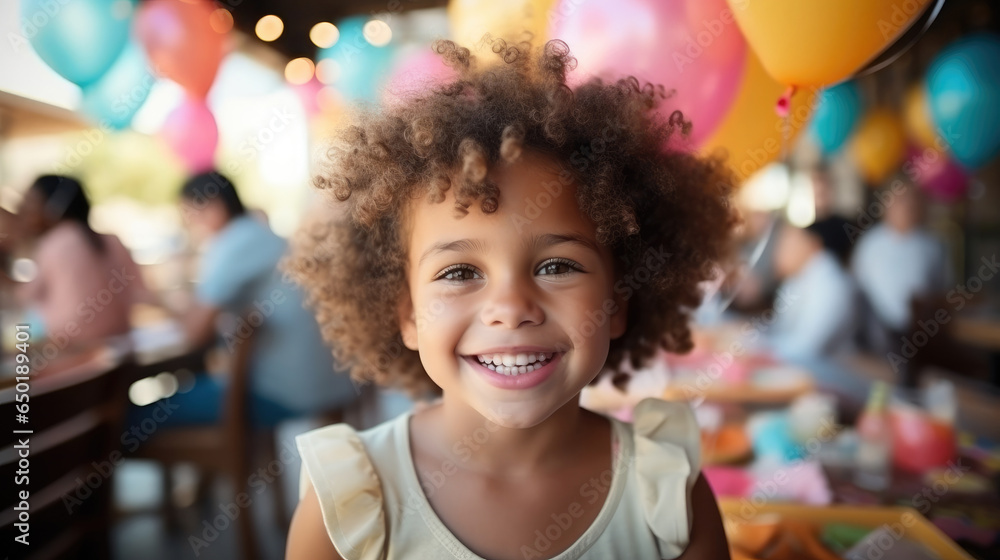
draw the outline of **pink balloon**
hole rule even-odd
[[[428,87],[455,79],[456,74],[454,70],[446,65],[438,54],[429,48],[423,48],[405,54],[396,62],[391,71],[383,93],[383,101],[390,106],[398,104],[420,93]]]
[[[319,95],[324,86],[314,77],[310,81],[303,84],[295,85],[292,88],[300,99],[306,112],[307,116],[312,116],[320,112]]]
[[[964,169],[950,158],[948,154],[932,147],[923,149],[910,148],[907,162],[904,165],[903,170],[908,176],[933,198],[946,203],[953,202],[961,198],[966,194],[969,182],[969,177]]]
[[[218,141],[218,131],[215,119],[203,100],[187,97],[168,117],[160,132],[161,136],[183,162],[191,173],[195,173],[213,169],[215,152]]]
[[[200,98],[206,97],[213,83],[225,50],[226,32],[217,32],[212,25],[212,14],[215,7],[207,0],[151,0],[140,4],[135,21],[135,33],[145,48],[151,66],[157,74],[172,80],[184,87],[190,95]]]
[[[573,83],[579,83],[594,75],[610,80],[631,75],[643,82],[648,82],[676,90],[675,95],[662,104],[659,110],[664,117],[679,109],[692,124],[690,143],[696,146],[709,137],[721,123],[738,92],[745,64],[746,43],[725,0],[588,0],[582,3],[577,0],[562,0],[551,15],[550,37],[565,40],[578,63],[578,69],[570,76]]]

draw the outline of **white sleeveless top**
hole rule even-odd
[[[295,439],[303,461],[300,500],[312,486],[316,490],[325,526],[338,553],[345,560],[484,560],[461,543],[445,526],[430,505],[419,482],[410,451],[409,424],[410,412],[396,419],[359,433],[347,424],[332,425],[302,434]],[[691,521],[690,493],[700,470],[700,433],[692,411],[687,404],[647,398],[635,407],[633,425],[611,418],[614,450],[612,483],[598,517],[573,545],[554,557],[546,554],[544,538],[526,544],[521,553],[528,558],[552,558],[557,560],[670,559],[679,556],[687,546]]]

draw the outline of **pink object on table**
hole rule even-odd
[[[724,497],[745,497],[749,495],[754,487],[755,483],[754,477],[742,468],[719,466],[707,466],[701,470],[717,498]]]
[[[745,362],[736,360],[722,370],[720,381],[729,384],[742,385],[749,381],[751,370]]]
[[[935,467],[942,467],[955,458],[957,449],[956,438],[953,426],[937,419],[922,410],[912,407],[894,407],[890,413],[893,447],[893,460],[895,465],[902,469],[912,472],[921,473]]]

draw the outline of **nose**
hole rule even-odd
[[[488,288],[488,299],[481,313],[483,323],[488,326],[497,326],[512,329],[524,326],[539,325],[544,321],[544,312],[538,304],[531,282],[512,277],[497,280],[495,277]]]

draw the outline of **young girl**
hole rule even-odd
[[[652,116],[662,91],[631,78],[608,84],[595,80],[571,89],[565,79],[575,62],[563,42],[549,42],[540,53],[525,44],[492,43],[502,63],[482,67],[467,50],[444,40],[434,47],[457,72],[457,78],[377,112],[365,112],[335,140],[329,170],[316,182],[339,200],[337,217],[307,226],[296,241],[290,269],[306,287],[326,336],[356,378],[419,390],[439,387],[441,402],[360,433],[343,424],[318,429],[297,438],[304,465],[300,503],[290,528],[288,559],[591,559],[728,558],[727,546],[715,500],[699,469],[699,431],[688,405],[649,399],[638,404],[634,426],[581,409],[578,395],[604,371],[621,377],[626,360],[639,367],[661,348],[678,352],[691,348],[688,316],[701,300],[698,284],[710,276],[713,262],[721,258],[735,217],[728,205],[730,179],[720,163],[664,148],[685,123],[678,112],[666,122]]]

